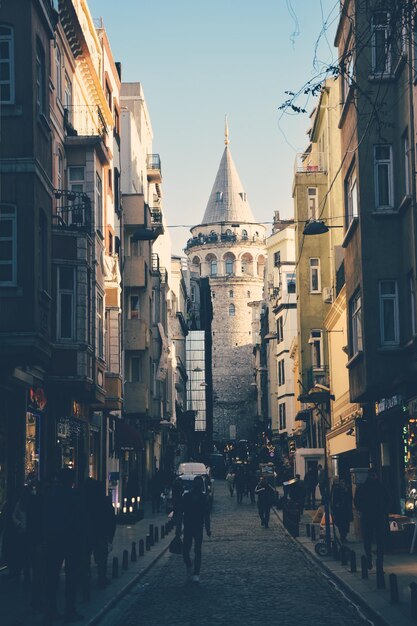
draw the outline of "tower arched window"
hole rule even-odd
[[[231,258],[227,258],[225,262],[225,268],[226,274],[233,274],[234,264],[233,259]]]
[[[233,235],[232,234],[232,231],[229,229],[226,230],[226,235],[229,236]]]
[[[210,263],[210,275],[213,276],[217,276],[217,259],[213,259]]]
[[[248,232],[245,228],[243,231],[242,229],[242,239],[246,241],[247,239],[248,241]]]
[[[234,304],[230,304],[229,307],[229,316],[235,316],[235,306]]]
[[[234,293],[233,290],[229,290],[229,297],[232,298],[234,297]]]

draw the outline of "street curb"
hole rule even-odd
[[[284,526],[283,522],[275,508],[274,507],[274,512],[286,536],[297,546],[301,549],[306,559],[329,578],[335,585],[342,589],[348,598],[362,609],[366,617],[374,622],[378,626],[392,626],[392,623],[386,621],[382,615],[375,609],[369,606],[362,597],[356,592],[344,581],[337,576],[326,564],[326,563],[316,558],[305,548],[303,544],[291,535]]]
[[[105,617],[106,613],[110,610],[129,592],[131,588],[135,586],[141,578],[147,574],[148,572],[167,551],[169,548],[169,542],[168,545],[156,556],[154,560],[145,567],[142,571],[137,574],[115,595],[105,604],[95,616],[86,623],[86,626],[94,626],[100,622]]]

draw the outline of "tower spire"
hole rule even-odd
[[[229,142],[229,132],[228,128],[227,115],[225,115],[225,145],[228,146]]]

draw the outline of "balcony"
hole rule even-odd
[[[148,349],[150,345],[150,334],[148,325],[144,320],[138,319],[125,319],[124,336],[124,347],[126,351],[142,351]]]
[[[108,130],[102,111],[98,105],[69,105],[64,110],[64,126],[68,136],[98,136],[102,137],[107,134]]]
[[[211,233],[208,235],[202,235],[198,237],[190,238],[187,242],[185,249],[210,244],[224,243],[226,244],[235,243],[244,244],[246,243],[251,244],[258,241],[261,244],[265,243],[265,237],[255,237],[241,236],[234,234],[224,234]]]
[[[324,153],[315,152],[313,153],[308,152],[306,153],[298,153],[296,156],[294,168],[294,174],[309,174],[322,173],[327,172],[326,162]]]
[[[124,287],[146,287],[147,282],[146,271],[147,266],[144,257],[131,256],[125,257],[124,276]]]
[[[53,191],[56,201],[55,210],[52,216],[52,225],[60,229],[81,230],[88,232],[91,230],[91,203],[87,194],[80,192],[75,192],[68,190],[57,189]]]
[[[313,367],[308,369],[307,374],[307,387],[309,390],[316,386],[317,384],[326,386],[327,388],[329,385],[329,379],[328,366],[324,366],[320,368]]]
[[[161,163],[159,154],[149,154],[147,157],[147,177],[148,181],[157,184],[161,184],[162,180],[161,169]]]
[[[149,407],[149,389],[146,383],[132,382],[126,382],[124,392],[124,405],[126,414],[131,414],[146,413]]]

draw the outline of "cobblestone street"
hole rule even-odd
[[[261,527],[256,507],[245,498],[242,505],[237,506],[236,499],[227,495],[223,481],[216,481],[216,491],[212,517],[212,537],[203,541],[203,560],[200,584],[186,582],[185,569],[181,557],[167,552],[141,581],[100,623],[109,626],[123,625],[160,626],[212,626],[223,624],[230,626],[253,626],[260,624],[306,625],[359,626],[367,623],[344,596],[308,561],[299,548],[285,533],[274,514],[272,513],[269,530]]]

